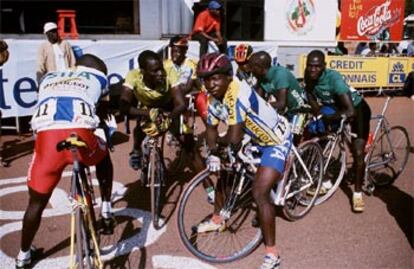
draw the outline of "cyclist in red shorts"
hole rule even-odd
[[[104,105],[107,100],[108,82],[106,77],[107,71],[105,63],[95,55],[87,54],[77,60],[76,69],[47,73],[40,82],[39,89],[37,109],[32,118],[31,124],[36,136],[34,154],[28,173],[29,203],[24,216],[21,241],[21,249],[16,259],[16,268],[24,268],[32,263],[32,242],[40,224],[42,213],[45,208],[54,189],[58,183],[65,167],[73,162],[71,153],[67,151],[57,152],[55,144],[65,139],[75,132],[79,138],[87,144],[87,149],[79,149],[79,155],[80,162],[86,165],[96,165],[96,173],[100,186],[102,199],[101,222],[104,227],[104,233],[113,233],[114,220],[111,211],[111,197],[113,174],[113,167],[106,143],[94,134],[95,129],[99,123],[99,118],[96,114],[96,105],[101,101]]]

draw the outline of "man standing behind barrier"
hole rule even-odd
[[[213,0],[208,3],[208,8],[200,13],[197,17],[195,21],[193,29],[191,35],[191,39],[200,41],[200,52],[199,56],[200,58],[207,53],[208,49],[208,43],[211,39],[218,47],[221,53],[226,53],[227,49],[226,41],[223,37],[221,33],[221,27],[220,10],[223,6],[217,1]]]
[[[355,177],[355,187],[352,199],[352,207],[354,212],[360,212],[364,211],[365,206],[362,195],[362,186],[365,168],[364,157],[364,149],[369,133],[370,125],[371,111],[365,100],[354,90],[352,91],[342,78],[341,74],[334,70],[326,68],[325,56],[321,50],[313,50],[308,54],[307,59],[305,73],[305,89],[309,103],[316,114],[320,114],[320,104],[332,106],[337,111],[332,115],[323,115],[323,121],[328,123],[339,119],[344,115],[350,120],[351,126],[351,131],[358,136],[352,139],[352,153],[354,161]]]
[[[38,84],[41,79],[46,73],[54,71],[61,71],[74,66],[75,64],[75,57],[73,52],[69,43],[65,41],[60,39],[57,29],[57,25],[52,22],[47,22],[44,26],[44,33],[47,37],[47,41],[43,42],[40,47],[38,51],[37,58],[36,77]]]

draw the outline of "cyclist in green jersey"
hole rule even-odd
[[[351,89],[337,71],[326,68],[325,57],[324,53],[319,50],[313,50],[308,54],[307,59],[305,73],[305,89],[308,101],[315,113],[320,114],[320,109],[322,105],[328,105],[334,108],[336,112],[331,115],[323,115],[322,120],[327,123],[340,119],[344,115],[350,120],[352,132],[358,137],[352,139],[352,153],[354,161],[355,177],[355,187],[352,199],[353,212],[363,212],[365,205],[362,196],[362,182],[365,168],[364,159],[364,149],[368,137],[370,125],[371,111],[365,100],[359,95],[357,91]]]
[[[253,74],[258,80],[258,84],[264,91],[267,96],[275,96],[276,100],[271,102],[272,106],[280,113],[289,112],[294,109],[296,109],[305,105],[305,95],[304,91],[300,86],[294,75],[284,67],[280,66],[271,66],[271,57],[266,51],[259,51],[251,55],[249,62],[250,69]]]

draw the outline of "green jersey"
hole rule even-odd
[[[262,89],[269,94],[274,94],[278,91],[282,89],[287,89],[287,105],[288,111],[301,107],[305,104],[305,93],[292,73],[284,67],[280,66],[272,66],[268,71],[264,80],[260,84]]]
[[[355,108],[360,102],[361,102],[362,98],[357,91],[350,88],[346,83],[339,72],[331,69],[325,69],[318,81],[318,82],[314,89],[314,93],[316,96],[319,102],[323,103],[321,104],[331,105],[335,104],[335,100],[336,96],[350,92],[351,93],[352,101]]]

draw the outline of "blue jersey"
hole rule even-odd
[[[39,90],[38,101],[36,111],[32,118],[31,124],[34,131],[53,129],[84,128],[91,129],[97,128],[99,120],[95,113],[95,107],[99,99],[108,93],[108,82],[106,76],[98,70],[82,66],[78,66],[76,70],[68,70],[56,72],[50,72],[44,76],[39,86]]]

